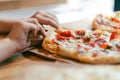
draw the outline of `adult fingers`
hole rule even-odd
[[[28,40],[26,45],[26,49],[28,46],[29,48],[31,44],[30,40]]]
[[[39,24],[38,20],[34,18],[30,18],[29,20],[28,18],[28,22],[35,24],[37,26],[37,30],[34,31],[34,32],[35,37],[40,30],[40,33],[44,36],[46,36],[45,30],[41,24]]]
[[[47,25],[50,25],[55,28],[59,28],[60,26],[60,25],[56,19],[56,18],[52,16],[47,14],[47,13],[40,12],[36,12],[32,17],[37,19],[39,23]]]
[[[41,15],[37,15],[36,17],[40,23],[47,25],[50,25],[55,28],[58,29],[60,25],[53,20],[49,18],[47,18]]]
[[[40,36],[36,37],[35,38],[30,40],[31,44],[30,46],[40,46],[41,45],[43,40],[43,36],[39,35]]]
[[[40,14],[47,18],[49,18],[53,20],[59,24],[57,17],[53,14],[48,12],[40,11],[38,11],[38,14]]]

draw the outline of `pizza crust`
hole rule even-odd
[[[98,57],[94,57],[93,59],[93,57],[89,55],[86,55],[84,56],[79,60],[86,63],[97,64],[109,64],[120,63],[120,55],[109,56],[107,55],[98,55]],[[99,54],[99,53],[98,52],[98,54]]]
[[[56,53],[58,54],[62,56],[63,56],[75,59],[80,61],[81,62],[93,64],[107,64],[120,63],[120,55],[116,55],[112,56],[101,54],[97,53],[100,54],[96,57],[92,57],[92,55],[85,53],[87,54],[81,55],[81,53],[77,53],[76,51],[72,51],[67,48],[64,47],[59,45],[59,51]]]
[[[52,33],[50,32],[46,33],[48,34],[46,38],[45,37],[42,44],[43,48],[52,53],[57,53],[58,49],[58,45],[54,43],[52,39],[54,39],[52,37],[56,36]]]
[[[94,19],[92,23],[92,30],[97,30],[95,29],[101,28],[101,25],[98,24],[97,19],[98,17],[102,17],[102,14],[98,14],[100,15],[97,15]]]

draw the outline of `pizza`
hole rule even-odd
[[[77,30],[73,30],[75,31],[68,29],[56,29],[58,30],[50,31],[49,30],[47,37],[45,37],[42,45],[44,49],[52,53],[66,57],[72,58],[80,61],[81,62],[95,64],[106,64],[119,63],[120,61],[120,40],[117,38],[119,38],[118,31],[115,31],[111,32],[99,30],[97,29],[93,31],[91,30],[81,30],[83,29]]]
[[[93,30],[100,29],[104,31],[113,32],[115,30],[117,30],[120,34],[120,12],[118,12],[120,11],[116,12],[112,15],[110,15],[98,14],[93,21],[92,26],[92,28]]]
[[[92,23],[92,30],[100,30],[103,32],[101,33],[105,35],[106,33],[106,35],[109,34],[113,33],[111,34],[115,35],[113,36],[116,37],[116,40],[120,40],[120,11],[116,11],[118,12],[115,12],[112,14],[111,15],[99,14],[95,17]]]

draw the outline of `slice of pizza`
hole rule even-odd
[[[97,15],[93,21],[92,25],[92,29],[97,31],[101,31],[103,35],[107,35],[112,33],[113,35],[112,34],[111,39],[114,38],[116,38],[118,41],[120,38],[120,12],[118,11],[116,12],[112,15],[107,15],[101,14]]]
[[[92,28],[93,30],[100,29],[104,31],[112,32],[116,30],[120,33],[120,12],[116,12],[112,15],[107,15],[101,14],[97,15],[93,21],[92,26]]]
[[[104,64],[115,63],[119,63],[120,61],[120,41],[116,38],[118,37],[116,32],[111,33],[108,35],[101,34],[101,32],[99,31],[92,31],[78,30],[74,31],[67,29],[56,29],[58,30],[48,32],[48,35],[44,40],[42,45],[44,49],[52,53],[54,53],[63,56],[79,60],[79,61],[87,63],[100,64],[100,63]],[[112,36],[115,35],[114,37]]]

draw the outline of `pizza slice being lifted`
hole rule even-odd
[[[68,29],[56,29],[58,30],[50,31],[49,31],[47,36],[44,40],[42,45],[44,49],[52,53],[54,53],[63,56],[79,60],[79,61],[87,63],[92,63],[97,64],[101,63],[105,64],[114,63],[119,63],[120,61],[120,40],[118,38],[118,33],[114,31],[111,33],[105,34],[104,35],[102,30],[97,30],[93,31],[89,30],[75,30],[75,31]]]

